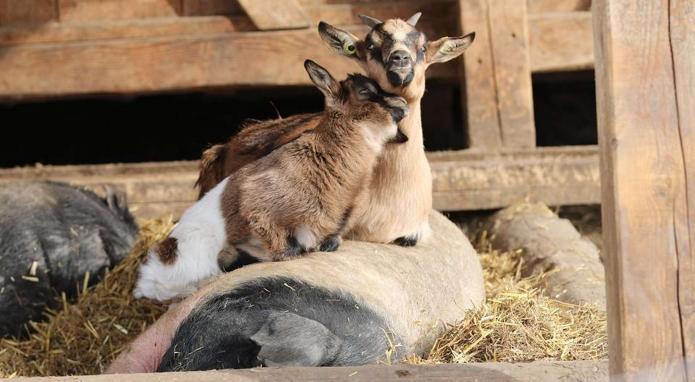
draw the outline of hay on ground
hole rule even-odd
[[[23,376],[49,376],[100,374],[132,339],[165,311],[165,307],[145,299],[135,299],[132,294],[137,274],[137,266],[149,247],[166,236],[173,226],[172,218],[140,222],[140,236],[129,256],[105,275],[102,282],[82,291],[71,303],[59,295],[63,308],[59,311],[47,311],[48,320],[40,323],[31,323],[33,334],[27,340],[19,341],[0,339],[0,377]]]
[[[409,359],[409,363],[432,363],[502,361],[527,361],[541,359],[570,360],[600,359],[607,357],[606,326],[606,315],[592,306],[577,306],[556,301],[542,295],[544,274],[521,278],[523,263],[520,252],[500,252],[491,248],[484,234],[477,242],[485,277],[487,301],[483,307],[454,325],[437,341],[428,355]],[[103,281],[80,294],[74,302],[63,301],[63,309],[57,312],[49,312],[47,322],[32,324],[35,333],[25,341],[0,340],[0,377],[20,376],[79,375],[101,373],[135,336],[164,312],[165,307],[148,300],[136,300],[132,296],[138,265],[149,246],[166,236],[173,225],[170,218],[142,222],[140,238],[132,252],[125,260],[106,275]]]
[[[461,322],[451,325],[448,331],[438,339],[425,357],[412,357],[406,362],[416,364],[487,362],[512,362],[542,360],[594,360],[607,358],[607,320],[605,312],[592,305],[579,306],[558,301],[543,295],[546,274],[538,274],[528,277],[522,277],[523,261],[521,251],[501,252],[492,248],[484,231],[477,241],[486,287],[486,302],[481,308],[465,317]]]

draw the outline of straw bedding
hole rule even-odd
[[[520,252],[500,252],[492,249],[484,232],[476,241],[484,271],[488,301],[477,311],[463,317],[461,322],[451,324],[449,330],[438,339],[427,356],[408,358],[407,363],[455,363],[497,361],[526,361],[543,359],[564,360],[585,360],[606,358],[607,351],[605,314],[594,307],[570,305],[542,296],[545,274],[522,277],[523,260]],[[0,377],[96,374],[102,372],[133,338],[165,311],[165,306],[148,301],[134,299],[131,292],[136,278],[137,265],[150,245],[165,237],[173,226],[171,218],[141,222],[141,236],[130,256],[106,275],[101,283],[83,291],[71,303],[61,296],[62,310],[47,312],[47,322],[32,324],[32,336],[22,341],[7,339],[0,340]]]

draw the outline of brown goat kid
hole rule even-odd
[[[363,195],[370,182],[373,169],[387,142],[405,142],[408,138],[398,131],[397,123],[407,115],[407,103],[403,98],[384,93],[374,81],[361,75],[352,75],[339,83],[323,68],[307,59],[305,67],[311,79],[325,97],[325,109],[315,127],[259,159],[240,168],[233,176],[227,177],[184,213],[180,221],[167,239],[148,254],[148,261],[142,265],[135,295],[164,300],[193,292],[201,280],[216,275],[239,260],[237,247],[259,260],[268,261],[288,260],[310,250],[334,251],[340,245],[342,232],[348,227],[353,207]]]
[[[230,179],[225,191],[222,204],[227,226],[228,243],[239,244],[251,236],[262,242],[260,249],[244,242],[244,249],[262,259],[274,261],[287,259],[311,250],[335,250],[346,227],[355,201],[369,183],[372,171],[387,141],[404,140],[403,136],[398,134],[397,124],[407,113],[406,101],[402,98],[385,94],[374,81],[360,75],[351,75],[339,84],[325,69],[308,60],[305,65],[313,82],[325,94],[326,108],[315,128],[271,152],[261,159],[244,166]],[[269,258],[262,258],[266,252]]]
[[[373,29],[362,40],[348,32],[323,22],[319,23],[319,34],[332,50],[357,62],[382,89],[405,98],[410,112],[399,124],[399,128],[408,138],[408,142],[401,145],[387,145],[376,166],[365,196],[356,203],[353,212],[354,223],[347,236],[358,240],[387,243],[392,242],[406,246],[414,245],[429,233],[428,217],[432,206],[432,182],[430,168],[424,150],[420,109],[421,100],[425,92],[425,71],[432,64],[446,62],[459,56],[474,41],[475,33],[459,37],[444,37],[434,41],[427,41],[426,36],[415,28],[421,13],[417,13],[407,20],[393,19],[383,21],[361,15],[362,20]],[[203,154],[198,182],[201,196],[223,179],[244,165],[264,156],[314,128],[320,119],[320,114],[303,114],[288,118],[247,125],[226,144],[213,146]]]

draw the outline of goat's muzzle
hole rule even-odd
[[[387,73],[387,77],[392,86],[406,86],[414,79],[414,64],[410,53],[404,50],[397,50],[390,54],[386,64]]]

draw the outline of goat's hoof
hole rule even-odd
[[[418,241],[418,240],[417,236],[404,236],[396,239],[392,242],[395,244],[402,247],[411,247],[416,245]]]
[[[319,248],[319,251],[324,252],[333,252],[337,250],[341,244],[342,242],[341,238],[338,236],[332,236],[328,238],[323,242],[322,242]]]

